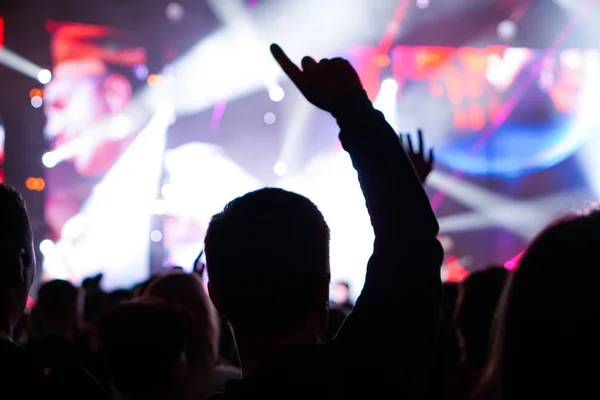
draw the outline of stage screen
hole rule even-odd
[[[209,218],[234,197],[267,185],[287,188],[308,196],[319,206],[331,228],[332,279],[348,281],[355,288],[362,284],[366,262],[372,251],[373,235],[358,183],[349,159],[336,142],[337,128],[332,118],[322,113],[302,111],[305,105],[288,82],[280,81],[287,98],[275,104],[264,89],[233,99],[225,99],[209,109],[183,113],[173,105],[179,93],[166,91],[159,96],[148,96],[167,80],[179,77],[147,70],[145,49],[136,42],[135,35],[104,27],[70,24],[52,25],[53,81],[44,89],[44,108],[48,119],[44,133],[52,150],[45,155],[47,189],[46,216],[54,246],[45,253],[44,276],[78,281],[102,271],[106,288],[128,287],[148,276],[151,249],[160,243],[162,263],[189,268],[201,248]],[[598,51],[574,49],[552,51],[496,46],[481,48],[413,47],[397,46],[384,58],[371,47],[350,48],[345,55],[355,65],[371,98],[399,133],[424,128],[427,142],[435,147],[439,165],[426,186],[439,219],[449,264],[476,270],[492,260],[502,263],[523,250],[529,238],[557,213],[596,198],[597,180],[588,167],[592,161],[583,154],[600,125],[597,111],[600,67]],[[547,199],[545,213],[529,214],[529,199]],[[489,207],[507,206],[500,219],[490,216]],[[491,244],[473,249],[474,238]],[[291,125],[298,126],[293,144],[289,133]],[[292,123],[299,114],[303,116],[300,125]]]
[[[149,133],[145,128],[153,112],[134,102],[135,97],[146,85],[146,76],[140,75],[146,64],[146,52],[132,32],[122,32],[103,26],[50,22],[47,27],[51,38],[51,53],[53,61],[53,80],[45,86],[43,107],[46,117],[44,133],[49,145],[49,151],[42,160],[46,167],[46,195],[45,216],[50,232],[44,246],[44,278],[63,278],[79,283],[86,277],[103,271],[107,287],[127,285],[145,278],[148,270],[150,221],[148,215],[148,199],[153,199],[160,180],[165,125],[161,134],[160,127]],[[138,152],[146,152],[147,158],[139,158]]]

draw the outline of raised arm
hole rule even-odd
[[[271,49],[280,65],[309,101],[321,109],[331,112],[341,128],[340,139],[345,150],[350,154],[363,191],[375,234],[374,252],[368,264],[365,285],[353,311],[344,324],[332,345],[344,368],[358,368],[375,369],[384,374],[391,373],[396,379],[394,383],[402,398],[414,398],[419,396],[432,355],[441,300],[440,268],[443,257],[443,251],[437,239],[438,225],[420,181],[396,134],[380,112],[375,109],[362,88],[357,74],[349,63],[342,59],[324,60],[318,63],[306,56],[302,61],[302,70],[293,64],[275,44]]]

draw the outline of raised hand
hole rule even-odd
[[[426,157],[424,150],[424,141],[422,131],[420,128],[418,131],[419,147],[417,151],[415,151],[410,134],[406,134],[407,140],[407,145],[404,144],[403,136],[401,133],[399,136],[401,143],[405,149],[421,182],[421,183],[425,183],[426,179],[433,169],[435,163],[434,150],[430,149],[428,157]]]
[[[309,102],[318,107],[326,111],[332,111],[332,106],[339,97],[346,93],[362,89],[362,85],[357,73],[348,61],[341,58],[328,59],[324,59],[317,63],[313,58],[307,56],[302,59],[301,63],[302,69],[292,62],[289,58],[277,44],[272,44],[271,49],[272,55],[287,75],[298,88]]]

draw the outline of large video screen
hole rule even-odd
[[[45,252],[44,277],[77,281],[102,271],[106,288],[127,287],[148,277],[151,249],[158,242],[163,250],[161,263],[189,267],[200,251],[209,219],[234,197],[267,185],[295,190],[311,198],[323,212],[332,232],[331,256],[333,280],[344,280],[359,288],[364,278],[364,268],[372,249],[373,235],[358,183],[348,156],[334,144],[338,131],[328,116],[308,113],[298,133],[309,144],[293,147],[300,161],[289,174],[273,173],[272,165],[279,159],[285,137],[274,135],[300,112],[291,107],[277,106],[277,121],[266,122],[274,106],[266,93],[255,92],[193,115],[180,115],[168,99],[178,94],[165,91],[159,96],[147,95],[169,77],[148,70],[146,49],[136,41],[136,35],[104,27],[66,23],[52,25],[53,80],[44,88],[44,105],[47,121],[44,133],[51,149],[46,155],[46,218],[54,248]],[[481,231],[486,215],[460,226],[448,219],[469,212],[467,201],[474,189],[469,185],[456,197],[447,178],[460,175],[461,183],[491,190],[484,180],[490,177],[513,186],[515,181],[565,162],[580,151],[599,127],[597,109],[600,74],[599,52],[581,49],[548,51],[494,46],[483,48],[395,47],[385,58],[366,47],[348,51],[348,57],[356,67],[371,98],[400,133],[423,127],[428,142],[436,147],[439,170],[427,186],[443,226],[450,236],[467,231],[484,236],[488,242],[498,243],[496,233]],[[515,229],[518,240],[512,246],[493,255],[499,261],[515,254],[529,238],[527,229]],[[473,256],[458,245],[448,251],[453,262]],[[580,184],[586,198],[594,195],[588,183]],[[439,207],[441,191],[452,206]],[[269,164],[270,177],[265,171],[263,164]],[[475,257],[475,264],[488,259]]]
[[[159,159],[155,164],[145,160],[136,165],[128,154],[142,146],[145,110],[134,109],[133,99],[137,89],[145,84],[145,76],[135,74],[136,69],[144,68],[146,61],[145,49],[137,45],[134,34],[100,26],[53,22],[48,24],[53,62],[53,79],[44,89],[44,110],[46,117],[45,136],[49,144],[50,151],[44,155],[47,182],[45,215],[50,231],[49,238],[55,245],[51,248],[45,246],[44,273],[45,278],[63,278],[78,282],[87,277],[103,271],[108,285],[112,287],[143,279],[147,275],[149,222],[141,210],[144,206],[142,201],[132,205],[137,200],[153,196],[159,179],[161,148],[154,151]],[[152,156],[152,150],[148,149],[148,157]]]

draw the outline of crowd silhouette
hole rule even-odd
[[[0,397],[10,399],[199,399],[340,399],[345,398],[456,399],[499,400],[594,397],[595,363],[600,353],[596,286],[600,278],[596,255],[600,231],[600,212],[593,211],[570,216],[553,223],[533,241],[514,272],[495,265],[473,274],[461,283],[441,283],[440,269],[443,259],[438,224],[422,185],[435,164],[433,151],[425,152],[423,133],[418,131],[418,149],[409,136],[397,135],[379,111],[375,110],[350,62],[340,58],[317,60],[305,56],[298,67],[274,44],[270,52],[308,102],[332,115],[340,127],[339,139],[356,169],[375,235],[373,253],[365,269],[366,281],[355,303],[349,301],[349,284],[337,281],[335,295],[330,294],[329,229],[321,212],[307,197],[277,188],[263,188],[232,200],[210,221],[205,240],[207,286],[200,271],[167,270],[130,289],[106,293],[101,288],[102,275],[86,279],[80,288],[61,280],[46,282],[39,289],[33,309],[25,311],[36,267],[31,226],[23,199],[16,190],[0,184]]]

